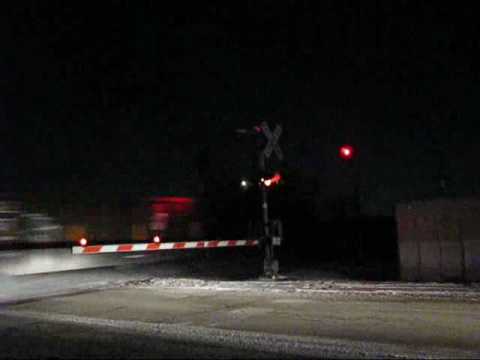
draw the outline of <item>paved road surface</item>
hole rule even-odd
[[[119,265],[160,262],[174,259],[179,256],[183,256],[188,255],[171,252],[155,252],[141,253],[119,254],[79,255],[72,255],[71,249],[65,248],[52,248],[48,249],[21,250],[9,251],[0,251],[0,275],[24,275],[64,271],[96,268],[103,267],[110,267]]]
[[[148,279],[154,277],[177,277],[194,276],[199,269],[204,272],[227,275],[228,271],[208,267],[209,260],[200,256],[199,252],[187,252],[183,250],[163,252],[124,254],[88,255],[81,255],[73,256],[68,249],[47,249],[43,250],[10,251],[0,253],[0,304],[29,300],[41,297],[115,287],[128,281]],[[252,270],[250,259],[249,264],[232,269],[234,276],[239,273],[244,274]],[[223,251],[228,256],[234,256],[245,249],[236,249],[232,251]],[[223,252],[219,248],[213,252]]]
[[[0,252],[0,304],[15,301],[21,301],[41,297],[115,286],[126,281],[145,279],[152,276],[152,271],[156,269],[165,275],[175,275],[183,265],[188,264],[189,260],[189,254],[156,253],[73,256],[68,249],[47,249],[43,250],[29,250]]]
[[[237,276],[250,266],[245,263],[234,268],[231,259],[213,264],[205,259],[194,263],[161,261],[152,263],[124,261],[117,253],[114,267],[101,267],[82,270],[24,275],[0,275],[0,357],[169,357],[228,358],[325,357],[356,358],[391,357],[480,358],[480,287],[457,285],[359,282],[341,278],[328,278],[329,274],[309,271],[291,273],[288,280],[275,282]]]
[[[248,350],[217,345],[196,344],[186,340],[173,340],[160,337],[155,334],[149,334],[124,331],[112,328],[55,322],[39,319],[0,315],[0,322],[0,358],[10,359],[15,358],[108,358],[177,358],[181,359],[188,358],[194,359],[199,358],[227,359],[232,358],[273,358],[277,355],[263,351]]]
[[[396,357],[419,358],[476,358],[480,356],[479,303],[471,302],[394,299],[365,299],[348,296],[328,296],[316,294],[300,294],[248,291],[216,290],[128,286],[121,288],[47,299],[5,307],[0,312],[0,327],[3,341],[0,346],[0,354],[51,356],[57,357],[74,356],[94,356],[123,357],[127,354],[143,357],[288,357],[391,358]],[[25,343],[29,344],[27,349],[22,348]]]

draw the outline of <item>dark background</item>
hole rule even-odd
[[[366,218],[389,222],[397,202],[439,197],[470,196],[479,193],[477,101],[479,86],[479,25],[474,11],[465,3],[444,4],[433,1],[243,1],[234,6],[220,1],[200,2],[110,1],[83,4],[58,1],[35,1],[18,4],[2,2],[0,72],[1,190],[18,193],[74,193],[79,196],[132,197],[149,194],[203,195],[239,212],[241,195],[237,184],[241,175],[252,173],[252,143],[236,135],[235,128],[249,128],[263,121],[282,124],[284,131],[280,141],[285,156],[283,193],[279,202],[283,216],[293,218],[287,226],[291,234],[318,232],[318,223],[328,224],[333,230],[321,232],[327,238],[336,237],[339,219]],[[353,164],[340,160],[337,149],[344,143],[352,144],[358,152]]]

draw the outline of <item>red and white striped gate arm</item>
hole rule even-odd
[[[104,245],[76,246],[72,247],[72,252],[74,255],[83,254],[115,253],[137,252],[146,251],[174,250],[185,249],[217,248],[226,247],[258,246],[259,241],[254,238],[250,240],[214,240],[204,241],[182,242],[152,243],[119,244]]]

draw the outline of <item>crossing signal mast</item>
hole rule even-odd
[[[263,235],[261,245],[264,249],[264,275],[270,278],[277,279],[279,270],[279,263],[278,259],[275,255],[275,246],[280,246],[282,241],[282,224],[279,219],[271,220],[269,215],[268,192],[281,183],[283,179],[281,173],[278,168],[278,162],[283,162],[283,153],[279,145],[279,139],[282,133],[282,127],[277,124],[272,132],[267,123],[263,122],[258,125],[254,126],[250,129],[237,129],[236,132],[241,135],[260,136],[262,141],[265,145],[258,154],[258,166],[261,176],[258,183],[262,196],[262,207]],[[241,179],[240,183],[240,187],[245,190],[251,185],[246,179]],[[276,158],[276,168],[273,164],[272,157]]]
[[[264,265],[264,275],[276,279],[279,271],[279,262],[275,255],[275,246],[281,245],[282,237],[282,225],[280,220],[270,221],[269,216],[268,193],[269,188],[280,183],[282,177],[279,171],[271,171],[269,164],[273,153],[281,163],[283,160],[283,153],[278,143],[280,137],[282,133],[282,127],[277,124],[273,133],[266,122],[262,122],[259,126],[253,127],[257,132],[263,134],[267,141],[265,148],[259,153],[259,167],[262,174],[273,174],[271,175],[262,177],[260,180],[262,196],[262,205],[264,236],[264,248],[265,252]]]

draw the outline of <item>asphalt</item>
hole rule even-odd
[[[194,343],[187,339],[174,339],[161,337],[153,333],[141,333],[117,328],[58,322],[35,318],[4,315],[0,315],[0,334],[2,341],[0,341],[0,358],[10,359],[15,358],[59,358],[72,359],[89,358],[93,359],[130,358],[176,359],[195,358],[201,359],[272,358],[294,358],[290,356],[263,351],[234,348],[217,344]]]
[[[241,279],[256,272],[255,268],[251,266],[252,262],[261,263],[249,257],[250,252],[246,251],[247,264],[237,264],[221,271],[218,267],[211,266],[212,261],[201,252],[190,252],[182,251],[126,254],[84,255],[73,256],[67,249],[45,249],[36,250],[0,252],[0,305],[19,302],[33,301],[40,298],[87,291],[117,287],[127,282],[145,280],[155,277],[161,277],[210,276],[214,274],[226,275],[226,278],[232,278]],[[228,255],[229,260],[236,257],[243,252],[221,251],[224,249],[215,249],[215,253]]]
[[[72,248],[46,248],[44,249],[29,249],[0,251],[0,275],[19,275],[46,274],[54,272],[90,269],[119,266],[131,264],[149,264],[178,259],[180,257],[186,258],[189,254],[170,252],[152,252],[109,254],[81,255],[72,255]]]
[[[184,257],[178,262],[158,261],[151,263],[124,262],[120,257],[118,265],[75,270],[23,275],[0,275],[0,357],[15,358],[49,357],[60,358],[277,358],[433,358],[480,358],[480,287],[455,284],[428,284],[356,281],[332,273],[314,269],[290,271],[277,282],[258,277],[257,258],[230,252],[219,252],[220,257],[200,257],[194,260]]]
[[[131,334],[133,343],[140,337],[158,337],[159,342],[168,341],[198,344],[202,349],[217,346],[226,349],[237,349],[247,355],[254,351],[266,356],[271,355],[317,357],[413,357],[480,358],[480,304],[476,302],[434,301],[403,299],[360,300],[343,295],[334,297],[315,294],[291,294],[272,291],[237,291],[204,289],[128,286],[120,288],[45,299],[9,306],[0,314],[4,317],[17,317],[75,327],[81,326],[126,332]],[[53,326],[47,340],[58,335]],[[74,340],[72,346],[80,346]],[[195,350],[187,355],[196,355]],[[146,355],[153,356],[148,350]]]

